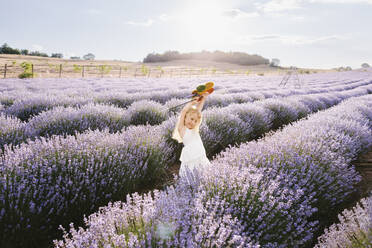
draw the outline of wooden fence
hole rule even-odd
[[[250,75],[250,70],[222,70],[206,68],[194,68],[168,67],[164,68],[158,67],[140,66],[136,66],[104,65],[85,65],[41,64],[30,64],[30,66],[27,70],[32,78],[77,78],[100,77],[114,77],[118,78],[133,77],[188,77],[208,75],[208,76],[229,75]],[[23,73],[27,71],[19,65],[11,64],[6,64],[4,65],[0,65],[0,78],[16,78]]]

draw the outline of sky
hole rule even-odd
[[[353,69],[360,68],[362,63],[372,64],[372,0],[268,0],[264,1],[234,0],[104,0],[0,0],[0,45],[5,43],[14,48],[43,52],[49,54],[62,53],[66,59],[75,56],[83,57],[86,53],[93,53],[97,59],[113,59],[136,62],[141,61],[150,53],[163,53],[167,51],[192,52],[207,51],[242,52],[259,55],[270,60],[276,58],[280,60],[280,65],[307,68],[326,69],[350,65]]]

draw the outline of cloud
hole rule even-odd
[[[83,13],[91,15],[98,15],[102,14],[102,11],[97,9],[85,9],[87,10],[83,10]]]
[[[239,43],[256,43],[262,41],[269,41],[280,42],[284,44],[291,45],[309,45],[319,43],[323,43],[328,41],[337,40],[345,40],[349,39],[349,35],[333,35],[317,37],[296,36],[286,35],[271,34],[268,34],[264,35],[255,35],[243,36],[239,38]]]
[[[144,22],[140,22],[130,21],[125,22],[125,24],[136,26],[140,26],[147,27],[151,26],[154,22],[152,19],[148,19],[148,20]]]
[[[260,16],[259,15],[257,12],[246,12],[242,11],[239,9],[227,9],[221,12],[223,13],[220,13],[224,16],[233,18],[246,17],[248,18]]]
[[[347,4],[372,4],[372,0],[307,0],[311,3],[330,3]]]
[[[159,20],[164,22],[169,20],[169,19],[172,17],[166,14],[162,14],[159,16],[158,17]]]
[[[302,0],[271,0],[271,1],[264,3],[260,3],[258,2],[254,3],[254,4],[258,10],[265,12],[279,12],[283,11],[299,9],[302,8],[300,4],[304,1]]]

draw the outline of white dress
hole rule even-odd
[[[195,169],[202,169],[206,166],[211,164],[206,155],[206,152],[201,139],[199,133],[186,127],[186,130],[183,138],[183,142],[184,146],[182,149],[180,157],[181,164],[179,174],[180,177],[186,175],[187,168],[192,171]]]

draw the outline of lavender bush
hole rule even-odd
[[[14,117],[8,116],[3,113],[0,113],[0,150],[3,150],[5,145],[9,144],[13,146],[15,146],[24,141],[27,137],[25,133],[25,123]]]
[[[22,99],[22,98],[15,100],[15,102],[5,110],[6,113],[17,117],[23,121],[27,121],[31,117],[37,115],[43,111],[51,109],[57,106],[80,106],[85,104],[89,102],[89,99],[85,99],[77,98],[77,99],[69,97],[59,97],[59,98],[51,96],[43,95],[39,95],[41,96],[37,96],[30,98]]]
[[[129,116],[131,125],[147,124],[154,125],[159,124],[168,119],[168,111],[166,107],[165,107],[159,103],[153,101],[143,100],[142,101],[138,101],[133,103],[127,110],[127,115]]]
[[[324,97],[320,94],[309,96],[293,96],[279,99],[269,99],[253,103],[237,104],[232,104],[223,108],[211,108],[203,111],[203,121],[200,127],[200,135],[206,149],[207,156],[211,158],[230,145],[238,144],[258,138],[268,131],[273,129],[273,123],[276,123],[276,129],[291,121],[297,120],[311,113],[329,105],[335,105],[352,96],[358,96],[368,93],[364,88],[362,91],[340,92],[332,94],[328,94]],[[182,147],[170,137],[177,119],[173,117],[162,123],[163,129],[163,134],[169,147],[174,150],[174,156],[171,163],[176,162],[181,152]]]
[[[128,200],[125,206],[120,203],[106,207],[104,213],[97,213],[84,220],[89,228],[76,231],[71,223],[71,238],[65,233],[63,241],[54,240],[56,247],[65,247],[103,245],[169,247],[220,247],[236,239],[240,242],[231,247],[248,247],[259,244],[263,247],[302,247],[309,244],[321,226],[316,214],[342,202],[352,189],[352,185],[359,181],[359,176],[352,167],[347,166],[346,162],[363,148],[370,147],[372,134],[369,126],[365,125],[370,121],[358,109],[363,108],[365,112],[371,109],[372,95],[350,99],[329,110],[319,112],[306,119],[290,125],[282,130],[268,135],[261,140],[246,143],[237,148],[230,148],[212,161],[213,165],[194,177],[180,179],[174,188],[175,197],[171,196],[169,188],[164,191],[154,193],[154,199],[147,195],[146,201],[151,202],[150,207],[138,206],[145,201],[136,195],[136,199]],[[338,116],[340,125],[332,127],[329,117]],[[230,222],[228,226],[221,225],[226,219]],[[165,194],[161,200],[156,194]],[[221,237],[222,233],[235,234]],[[350,150],[351,146],[360,146]],[[156,204],[162,206],[157,209]],[[315,128],[319,133],[314,132]]]
[[[223,108],[214,108],[208,111],[205,111],[204,115],[204,119],[205,125],[201,126],[200,130],[204,145],[208,156],[214,155],[222,150],[230,144],[240,143],[247,140],[252,139],[253,128],[251,127],[236,115],[227,111]]]
[[[319,210],[313,219],[321,219],[320,216],[326,216],[331,208],[347,200],[354,189],[354,185],[360,181],[360,177],[353,167],[348,165],[359,153],[372,145],[372,133],[369,118],[357,109],[364,108],[364,113],[371,112],[372,96],[363,96],[348,100],[331,109],[317,113],[304,120],[286,126],[282,131],[266,135],[262,140],[245,143],[237,147],[232,147],[219,154],[213,162],[233,165],[241,168],[251,164],[260,168],[267,168],[266,177],[282,177],[281,187],[294,189],[301,188],[307,196],[314,197],[310,204]]]
[[[80,221],[82,215],[96,211],[99,206],[105,205],[109,201],[123,199],[126,194],[152,184],[162,178],[171,152],[164,142],[162,137],[158,134],[159,130],[151,126],[131,126],[123,133],[110,134],[108,130],[102,131],[92,131],[63,138],[59,136],[53,136],[48,140],[42,138],[22,145],[13,151],[9,149],[4,152],[4,156],[0,161],[1,174],[0,195],[0,230],[2,243],[1,248],[8,243],[31,246],[43,241],[50,240],[59,224]],[[23,239],[27,243],[21,243]]]
[[[203,122],[200,127],[201,136],[205,145],[207,154],[210,157],[218,153],[228,146],[238,144],[259,137],[269,130],[276,129],[284,125],[304,117],[311,113],[312,104],[322,104],[321,108],[325,108],[329,105],[335,105],[352,96],[358,96],[366,94],[368,92],[364,89],[360,91],[351,90],[354,92],[347,91],[336,93],[334,95],[328,94],[331,98],[325,98],[320,94],[314,95],[310,98],[306,98],[302,103],[302,96],[294,96],[285,98],[269,99],[253,103],[239,104],[232,104],[227,107],[218,109],[212,108],[204,111],[204,117]],[[256,114],[252,113],[253,108]],[[317,112],[320,109],[316,108]]]
[[[102,94],[94,96],[94,102],[101,104],[107,104],[116,106],[121,108],[125,108],[129,107],[132,103],[136,101],[136,100],[135,96],[124,93],[113,93],[109,92],[111,93]]]
[[[38,137],[40,136],[47,137],[54,134],[59,135],[72,135],[76,132],[82,132],[88,129],[95,130],[103,130],[108,128],[110,132],[117,132],[130,125],[130,118],[125,110],[112,106],[89,103],[91,104],[84,105],[79,108],[67,107],[60,106],[47,111],[45,111],[30,119],[26,126],[27,133],[29,137]]]
[[[314,248],[318,248],[327,247],[331,248],[344,247],[353,247],[368,248],[372,247],[372,192],[370,192],[370,196],[365,198],[361,199],[353,209],[349,210],[345,209],[342,213],[338,215],[339,221],[341,223],[335,224],[325,229],[324,234],[318,237],[318,244],[316,244]]]
[[[277,181],[265,179],[258,169],[253,167],[240,169],[227,165],[218,165],[207,169],[204,173],[188,178],[183,178],[178,181],[175,186],[169,186],[163,191],[154,191],[141,197],[136,193],[131,196],[127,195],[126,203],[119,202],[109,203],[107,207],[101,207],[100,211],[84,219],[87,229],[76,230],[71,222],[70,238],[62,225],[60,227],[64,232],[64,240],[54,240],[55,247],[95,246],[142,247],[227,247],[289,247],[298,247],[311,237],[311,229],[315,222],[307,222],[306,219],[313,211],[306,202],[298,202],[302,194],[301,190],[291,191],[284,191],[279,188]]]

